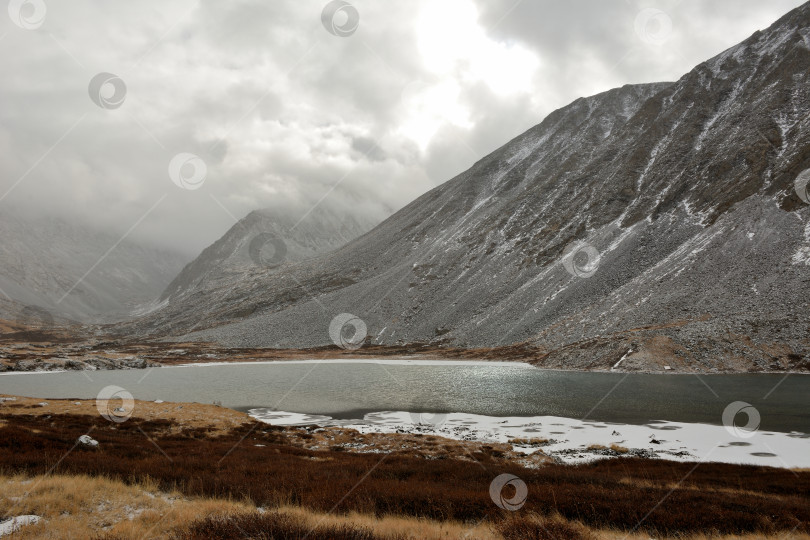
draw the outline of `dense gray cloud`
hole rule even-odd
[[[118,232],[194,254],[221,235],[236,219],[257,208],[297,209],[303,214],[317,202],[381,218],[452,176],[573,99],[629,83],[676,79],[692,67],[768,25],[801,2],[797,0],[657,1],[413,0],[398,2],[352,1],[360,17],[358,29],[346,38],[330,34],[321,22],[322,1],[209,0],[117,2],[44,0],[45,16],[37,29],[20,28],[38,25],[34,1],[22,5],[21,18],[0,17],[0,152],[0,207],[20,207],[35,215],[57,214],[78,217]],[[200,189],[182,190],[169,177],[169,162],[182,152],[198,155],[205,164],[206,176]],[[127,86],[123,105],[100,108],[87,93],[90,80],[101,71],[118,75]],[[115,100],[114,89],[108,85],[96,101]],[[192,162],[181,169],[186,176],[194,173]],[[335,23],[343,26],[345,13],[337,12]]]

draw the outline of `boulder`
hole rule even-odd
[[[64,362],[64,368],[72,370],[84,370],[86,367],[84,363],[77,360],[69,359]]]
[[[143,369],[147,367],[147,363],[146,359],[136,357],[136,358],[125,359],[124,364],[125,367],[133,369]]]
[[[89,448],[97,448],[99,445],[98,441],[85,434],[79,437],[78,442],[82,445]]]

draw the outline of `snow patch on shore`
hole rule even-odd
[[[0,522],[0,536],[4,536],[19,531],[21,527],[38,523],[42,518],[36,515],[20,515]]]
[[[522,417],[494,417],[462,413],[438,414],[421,414],[402,411],[387,411],[366,414],[362,420],[337,420],[328,417],[252,408],[248,414],[261,421],[276,425],[312,425],[349,427],[363,433],[416,433],[441,436],[458,440],[509,443],[518,451],[528,454],[541,450],[561,462],[569,464],[582,463],[617,455],[633,455],[682,461],[699,461],[762,465],[786,468],[810,467],[810,435],[796,432],[789,433],[757,431],[742,437],[718,425],[656,421],[643,425],[622,424],[548,416]],[[611,444],[620,451],[610,451]]]

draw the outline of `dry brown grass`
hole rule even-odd
[[[798,537],[797,533],[810,533],[810,476],[805,472],[712,463],[694,464],[632,458],[605,460],[579,466],[548,465],[537,468],[521,468],[496,456],[496,448],[483,446],[469,456],[448,456],[441,460],[416,457],[412,448],[379,455],[301,448],[290,430],[259,424],[247,424],[215,437],[206,428],[186,428],[166,419],[148,421],[134,418],[119,425],[90,414],[46,414],[41,407],[18,403],[0,409],[0,474],[35,476],[50,473],[112,479],[154,493],[156,489],[187,502],[224,499],[244,506],[233,525],[266,523],[255,518],[254,504],[270,509],[279,507],[302,508],[307,515],[353,521],[368,519],[378,528],[391,523],[408,524],[403,534],[427,536],[419,527],[439,530],[439,537],[452,538],[459,528],[481,522],[483,538],[499,538],[485,527],[525,516],[537,516],[541,522],[556,513],[572,523],[580,522],[600,537],[621,538],[631,531],[629,538],[699,538],[708,531],[765,538]],[[520,512],[512,514],[495,507],[487,491],[494,475],[510,471],[526,482],[530,495]],[[218,502],[204,512],[193,511],[188,520],[197,523],[198,529],[188,531],[193,535],[211,528],[228,531],[230,522],[205,522],[206,515],[224,513]],[[9,499],[0,508],[0,518],[29,513],[48,515],[49,507],[18,509],[9,504],[21,502]],[[75,445],[78,436],[88,433],[101,443],[96,450]],[[59,504],[69,505],[72,494],[88,490],[74,489],[68,481]],[[545,532],[535,523],[513,523],[536,536]],[[307,430],[296,430],[305,442],[316,440]],[[144,521],[160,511],[147,507],[142,513]],[[98,527],[109,527],[92,516],[84,520]],[[79,512],[96,512],[96,505],[79,506]],[[427,444],[443,446],[442,440],[423,437]],[[137,495],[122,497],[138,501]]]
[[[519,445],[523,446],[540,447],[548,444],[551,442],[547,439],[543,438],[515,438],[508,440],[509,444]]]
[[[430,459],[447,459],[485,453],[496,459],[525,466],[537,466],[552,462],[551,458],[542,452],[536,452],[528,455],[515,451],[510,444],[462,441],[436,436],[425,436],[418,434],[361,433],[353,429],[336,427],[328,427],[317,432],[296,428],[281,429],[285,434],[285,443],[310,450],[337,450],[347,446],[358,452],[406,452],[413,456]],[[172,422],[165,422],[156,432],[162,435],[177,434],[186,429],[204,429],[207,436],[212,437],[226,434],[232,429],[255,423],[254,419],[246,413],[213,405],[193,403],[152,402],[135,400],[130,422],[151,422],[171,417]],[[99,415],[95,400],[53,399],[30,398],[0,394],[0,397],[13,398],[14,401],[0,402],[0,427],[6,423],[5,417],[26,416],[47,417],[60,414],[81,415],[96,419]],[[526,439],[532,441],[545,439]]]
[[[204,428],[213,436],[225,433],[235,428],[255,421],[245,413],[213,405],[193,403],[176,403],[168,402],[160,403],[136,400],[131,419],[149,421],[170,418],[174,421],[166,426],[166,433],[175,433],[186,428]],[[47,416],[64,414],[79,415],[98,418],[99,414],[95,400],[54,399],[31,398],[1,394],[0,397],[14,397],[14,401],[0,403],[0,426],[4,417],[21,415],[30,416]],[[48,403],[41,407],[40,403]]]
[[[105,478],[76,475],[36,476],[0,476],[0,515],[36,514],[45,518],[40,523],[24,527],[10,538],[14,540],[92,538],[123,540],[147,538],[153,539],[196,538],[193,531],[215,517],[226,524],[230,521],[241,526],[233,526],[234,537],[260,538],[252,534],[242,535],[251,519],[262,515],[251,502],[185,496],[178,492],[161,492],[153,481],[130,484]],[[288,505],[270,509],[271,513],[291,518],[293,522],[302,524],[304,533],[311,530],[366,530],[372,532],[375,538],[401,538],[427,540],[528,540],[535,539],[576,540],[609,539],[648,540],[650,535],[616,530],[593,529],[577,521],[566,519],[556,514],[544,516],[529,512],[515,512],[496,524],[486,520],[476,523],[466,523],[400,516],[376,516],[354,512],[338,515]],[[774,540],[788,538],[810,540],[810,535],[793,533],[789,535],[750,535],[738,536],[693,534],[676,536],[681,540],[770,539]],[[219,527],[221,533],[229,528]]]
[[[408,538],[432,540],[472,538],[483,540],[500,540],[504,538],[487,522],[467,524],[456,521],[450,521],[440,522],[433,520],[396,516],[386,516],[378,518],[373,516],[354,512],[343,515],[330,514],[292,507],[282,507],[281,511],[301,517],[314,524],[318,523],[331,526],[356,525],[371,529],[377,533],[386,536],[403,535]]]
[[[591,528],[579,521],[566,519],[558,514],[543,516],[533,513],[518,512],[499,523],[496,527],[504,540],[650,540],[654,538],[658,540],[784,540],[810,540],[810,535],[797,533],[728,535],[713,533],[706,534],[702,533],[679,534],[670,536],[664,535],[651,536],[645,533],[638,532],[628,533],[622,530],[614,529],[599,529]]]
[[[187,529],[194,523],[212,516],[231,516],[235,518],[255,514],[258,509],[250,502],[184,496],[178,492],[167,493],[159,491],[154,482],[143,482],[132,485],[106,478],[95,478],[79,475],[35,476],[0,476],[0,515],[38,515],[45,519],[39,523],[21,528],[12,538],[16,540],[70,538],[93,538],[99,535],[119,539],[138,539],[143,538],[168,539]],[[501,540],[501,536],[487,524],[467,525],[454,521],[442,522],[424,519],[392,516],[379,518],[354,512],[343,515],[334,515],[291,506],[284,506],[273,510],[302,522],[306,529],[352,527],[368,529],[381,536],[442,540],[457,538],[476,538],[482,540]]]
[[[544,517],[534,514],[515,516],[511,519],[507,519],[499,525],[499,529],[503,536],[504,540],[596,540],[597,537],[593,531],[579,522],[568,520],[558,515]]]
[[[108,533],[123,538],[167,538],[175,528],[184,526],[213,512],[232,513],[249,511],[253,507],[245,503],[205,498],[188,498],[177,492],[169,493],[160,492],[154,483],[146,482],[130,485],[106,478],[77,475],[39,476],[29,478],[21,475],[0,477],[0,515],[38,515],[45,519],[39,523],[21,528],[12,538],[21,539],[92,538],[101,533]]]

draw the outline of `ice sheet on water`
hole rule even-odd
[[[366,414],[362,420],[337,420],[324,416],[255,409],[248,412],[256,419],[275,425],[338,425],[355,429],[362,433],[416,432],[441,436],[453,439],[507,443],[519,439],[547,440],[540,445],[514,443],[515,450],[529,454],[541,450],[567,463],[579,463],[606,457],[604,447],[617,446],[645,455],[680,461],[712,461],[728,463],[764,465],[789,468],[810,467],[810,439],[804,434],[757,431],[741,437],[721,426],[715,425],[657,421],[642,425],[623,424],[549,416],[519,417],[496,417],[459,413],[430,415],[398,411],[383,411]]]

